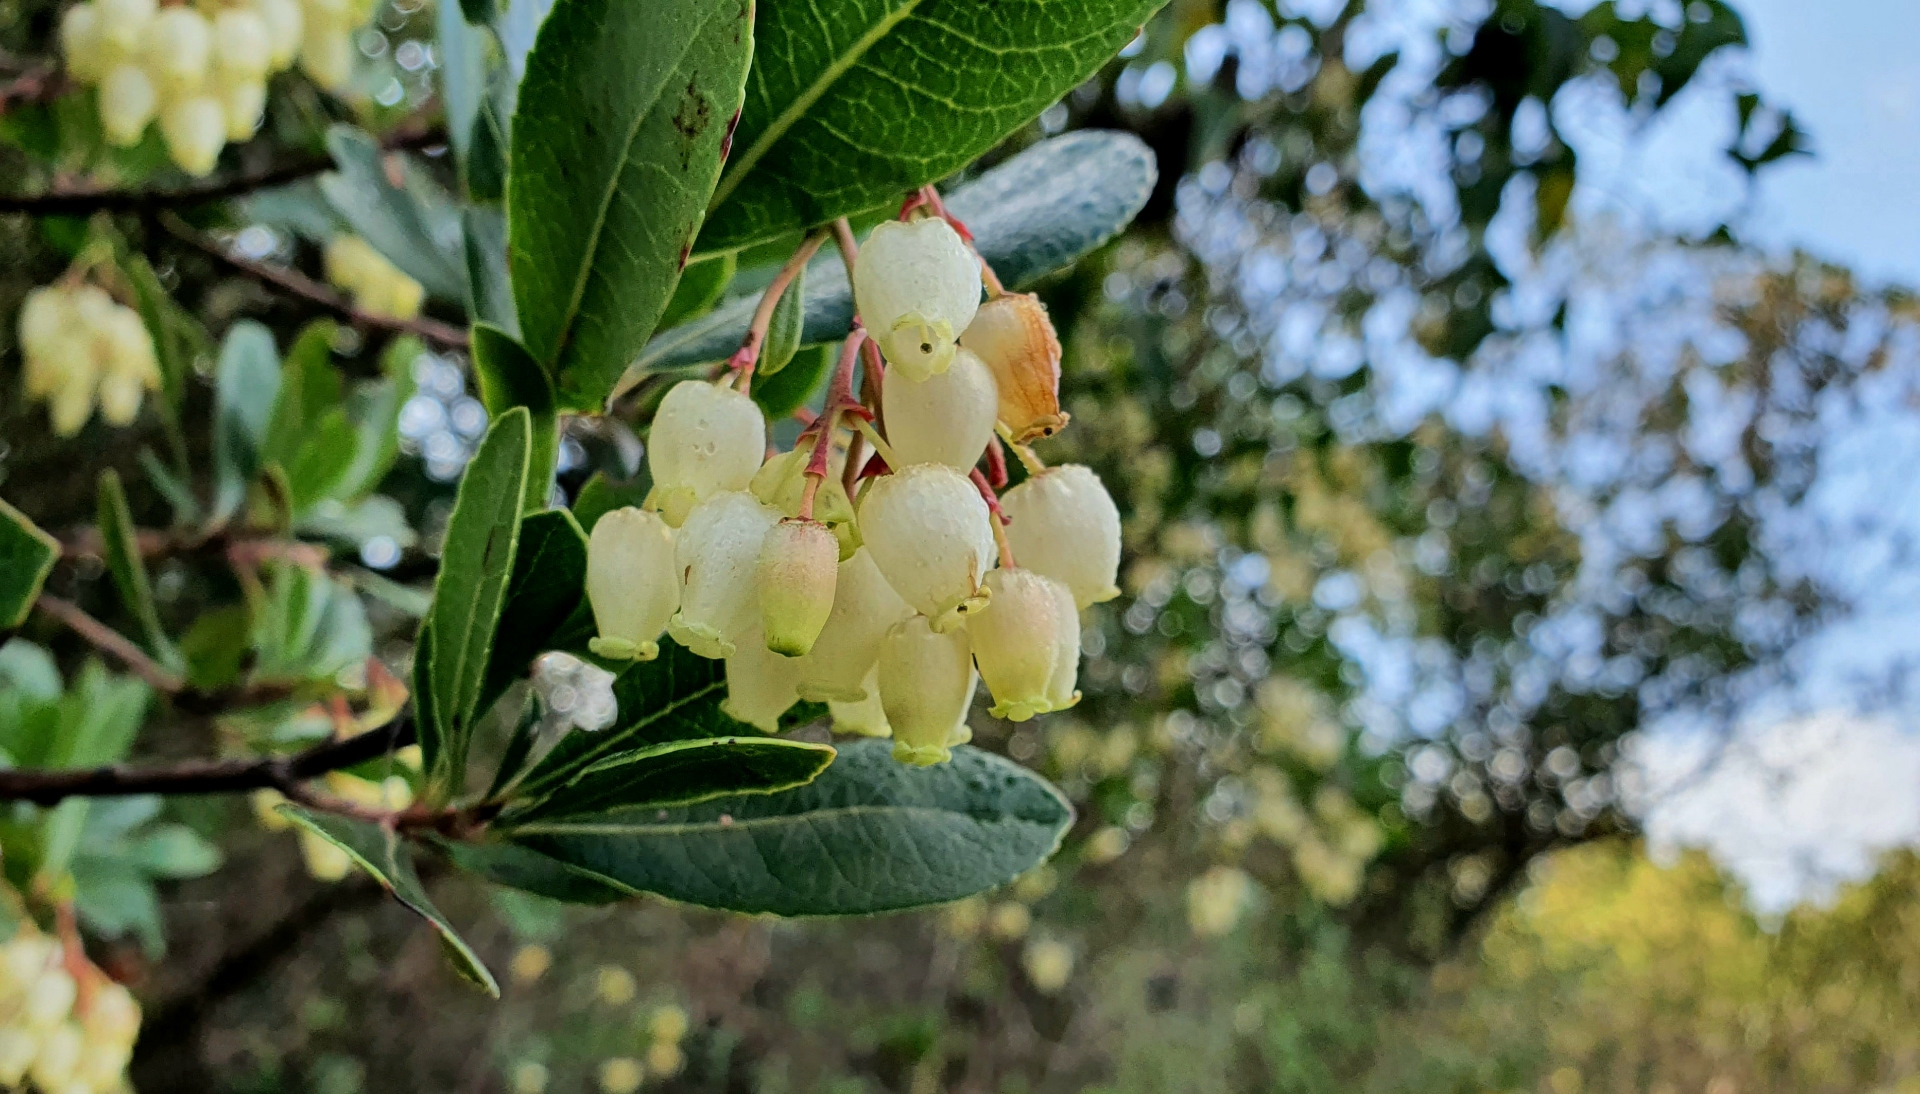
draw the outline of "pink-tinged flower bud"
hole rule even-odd
[[[789,657],[801,657],[813,649],[833,607],[839,566],[839,542],[826,526],[812,519],[784,518],[765,536],[756,570],[762,625],[768,650]]]
[[[1020,723],[1049,710],[1048,689],[1061,623],[1052,581],[1026,568],[992,570],[983,581],[992,595],[988,605],[968,618],[967,628],[977,666],[994,700],[990,714]]]
[[[1088,467],[1064,464],[1043,471],[1002,495],[1001,508],[1009,519],[1005,533],[1020,565],[1067,584],[1080,608],[1110,599],[1120,593],[1115,583],[1120,558],[1121,524],[1117,507],[1098,477]]]
[[[625,506],[601,516],[589,537],[586,589],[599,634],[588,645],[594,654],[614,660],[652,660],[658,655],[658,641],[680,604],[680,575],[677,565],[674,533],[656,513]]]
[[[112,66],[103,76],[98,91],[98,110],[103,133],[109,144],[124,147],[135,145],[141,140],[149,123],[155,117],[159,101],[158,92],[152,80],[144,69],[130,62]]]
[[[767,734],[779,732],[779,718],[800,699],[795,689],[801,670],[798,660],[771,651],[762,630],[756,627],[740,637],[736,651],[724,660],[728,694],[721,704],[722,712]]]
[[[855,702],[872,695],[872,674],[882,642],[890,627],[914,614],[912,607],[899,597],[877,568],[868,549],[862,548],[840,564],[832,609],[817,641],[805,659],[805,668],[798,688],[802,698],[814,701]]]
[[[894,733],[893,758],[922,767],[951,759],[949,743],[966,716],[977,681],[965,629],[941,633],[932,629],[926,616],[917,615],[892,627],[882,647],[878,669],[878,682],[883,712]]]
[[[1082,696],[1076,687],[1078,667],[1081,654],[1081,629],[1077,605],[1070,590],[1064,583],[1051,579],[1045,579],[1056,601],[1056,613],[1061,625],[1056,633],[1052,665],[1047,685],[1048,712],[1059,712],[1075,706]]]
[[[963,473],[942,464],[918,464],[875,479],[860,503],[859,518],[863,540],[880,572],[905,602],[928,617],[937,632],[957,628],[965,614],[979,608],[987,599],[980,582],[997,557],[988,509],[973,483]]]
[[[979,355],[994,378],[998,396],[998,418],[1019,442],[1052,436],[1067,424],[1069,416],[1058,407],[1061,348],[1045,308],[1035,295],[1007,293],[985,302],[961,337],[961,345]]]
[[[203,176],[211,172],[225,143],[226,117],[221,101],[210,95],[196,94],[170,102],[160,114],[160,126],[170,157],[176,165],[191,175]]]
[[[762,463],[766,449],[766,425],[763,413],[748,395],[702,380],[686,380],[671,388],[658,407],[646,446],[654,484],[651,501],[671,526],[679,527],[695,504],[722,491],[746,491]]]
[[[832,718],[832,732],[885,739],[893,734],[886,717],[879,693],[877,661],[863,682],[867,694],[865,698],[855,701],[829,701],[827,705]]]
[[[952,227],[938,217],[929,217],[906,222],[888,221],[877,225],[859,250],[852,283],[858,314],[897,375],[920,381],[949,368],[958,338],[974,317],[982,291],[978,260]]]
[[[805,470],[811,459],[811,447],[804,446],[770,457],[754,475],[748,490],[762,501],[778,510],[786,517],[798,517],[804,499],[807,480]],[[861,546],[853,506],[838,473],[843,461],[829,461],[829,472],[815,492],[813,518],[829,527],[839,542],[841,560],[848,558]]]
[[[669,622],[668,630],[674,639],[699,656],[715,659],[732,657],[742,637],[758,628],[760,620],[756,575],[763,540],[780,519],[778,513],[745,492],[729,491],[715,494],[694,507],[676,536],[676,562],[681,584],[680,606]]]
[[[883,388],[882,406],[888,442],[904,464],[939,463],[965,471],[975,467],[993,434],[997,403],[993,379],[980,359],[967,348],[959,348],[948,370],[917,382],[899,374],[889,374]]]

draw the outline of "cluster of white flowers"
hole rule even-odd
[[[296,63],[318,85],[332,91],[344,86],[352,71],[352,31],[371,15],[370,0],[199,0],[194,4],[159,5],[155,0],[84,0],[64,13],[60,38],[67,71],[78,83],[97,87],[99,116],[106,140],[118,146],[139,144],[150,122],[157,120],[170,156],[181,169],[198,176],[211,171],[224,144],[251,139],[263,119],[268,77]]]
[[[752,398],[724,382],[684,381],[668,391],[655,416],[648,448],[654,488],[647,505],[602,516],[591,535],[587,587],[599,632],[592,651],[608,659],[652,659],[664,633],[699,656],[726,660],[730,715],[770,733],[797,700],[827,702],[839,730],[893,738],[895,758],[917,764],[939,763],[971,735],[965,720],[978,681],[988,686],[994,716],[1021,721],[1077,703],[1081,608],[1115,595],[1121,525],[1113,500],[1091,470],[1072,465],[1038,469],[991,507],[983,478],[969,478],[998,430],[1015,444],[1052,433],[1067,421],[1058,409],[1059,345],[1044,310],[1032,296],[998,292],[982,305],[980,261],[944,218],[880,224],[859,252],[853,279],[859,314],[888,363],[878,408],[888,466],[848,497],[839,473],[809,470],[810,447],[832,441],[830,434],[768,458],[766,421]],[[812,430],[833,429],[832,408]]]
[[[146,392],[158,389],[161,379],[153,342],[139,313],[114,301],[106,291],[92,284],[56,285],[38,287],[28,294],[19,316],[19,337],[25,362],[24,379],[26,396],[48,401],[52,427],[59,436],[74,436],[91,417],[97,400],[103,419],[120,427],[136,419]]]
[[[55,939],[24,923],[10,940],[0,944],[0,1087],[11,1090],[35,1089],[42,1094],[117,1094],[131,1089],[124,1074],[140,1030],[141,1010],[125,987],[112,981],[82,958],[69,962],[69,954]]]
[[[400,270],[362,238],[354,235],[342,235],[329,240],[324,253],[324,267],[328,282],[352,295],[356,308],[366,313],[398,319],[411,319],[417,317],[424,301],[424,289],[421,284]]]

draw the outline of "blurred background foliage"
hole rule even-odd
[[[1125,127],[1152,144],[1162,181],[1133,229],[1041,290],[1066,344],[1063,396],[1074,425],[1039,451],[1098,469],[1126,514],[1125,595],[1090,612],[1081,707],[1036,727],[974,719],[976,742],[1043,771],[1073,796],[1081,816],[1058,860],[1004,892],[932,913],[853,923],[751,921],[648,902],[582,911],[438,877],[436,897],[507,983],[496,1006],[448,976],[431,935],[362,878],[324,884],[240,801],[213,799],[96,811],[73,858],[87,924],[149,1008],[134,1077],[141,1091],[945,1091],[1819,1091],[1920,1089],[1918,866],[1904,854],[1827,905],[1760,920],[1736,885],[1696,853],[1655,864],[1634,837],[1649,787],[1636,757],[1646,727],[1676,724],[1711,738],[1755,712],[1892,702],[1898,679],[1861,680],[1845,697],[1802,690],[1806,643],[1853,608],[1862,590],[1835,576],[1816,492],[1829,439],[1878,413],[1912,414],[1915,301],[1812,259],[1759,254],[1727,228],[1686,240],[1571,211],[1578,163],[1561,127],[1570,99],[1645,126],[1744,28],[1728,4],[1173,0],[1119,59],[984,164],[1067,128]],[[259,322],[288,358],[357,384],[350,420],[382,422],[403,453],[384,478],[283,514],[294,538],[328,551],[325,575],[306,556],[229,566],[246,537],[156,548],[151,597],[196,688],[267,688],[284,700],[242,720],[161,704],[142,732],[100,727],[99,756],[173,757],[294,744],[334,730],[323,693],[378,707],[403,665],[457,474],[487,420],[461,356],[351,325],[306,326],[312,308],[207,258],[153,205],[94,221],[0,216],[0,314],[59,273],[90,233],[140,248],[186,317],[183,356],[203,379],[237,321]],[[125,478],[133,523],[158,530],[187,518],[153,467],[178,454],[204,467],[217,440],[159,419],[60,441],[21,398],[11,322],[0,333],[0,491],[47,529],[87,522],[102,466]],[[361,35],[353,92],[341,100],[277,86],[264,136],[230,154],[249,169],[319,152],[330,119],[404,136],[438,118],[432,9],[390,0]],[[113,690],[127,709],[151,700],[62,633],[35,623],[8,649],[0,725],[17,764],[70,689]],[[314,269],[337,224],[304,184],[233,205],[181,210],[244,254]],[[569,425],[560,488],[616,496],[639,465],[645,384],[617,417]],[[1719,92],[1735,138],[1725,153],[1748,174],[1806,150],[1805,135],[1756,91]],[[97,545],[73,542],[49,589],[132,634],[143,628]],[[44,58],[54,5],[0,4],[0,65],[24,77]],[[19,179],[60,108],[56,99],[7,108],[0,175]],[[17,885],[35,871],[37,828],[4,842]],[[780,256],[747,254],[731,292],[754,291]],[[205,420],[210,395],[190,384],[181,419]],[[431,145],[422,172],[459,188]]]

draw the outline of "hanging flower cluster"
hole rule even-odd
[[[1079,466],[1044,467],[1024,445],[1067,424],[1058,406],[1059,342],[1037,298],[1005,292],[929,193],[898,220],[880,224],[850,260],[858,317],[841,353],[825,403],[791,451],[767,455],[767,422],[748,392],[760,337],[752,333],[723,380],[686,380],[669,390],[656,412],[648,447],[654,489],[645,506],[602,516],[590,536],[587,589],[599,631],[592,652],[609,659],[651,659],[665,634],[698,656],[726,660],[728,714],[770,733],[800,699],[828,703],[838,730],[893,739],[895,759],[922,765],[946,761],[952,746],[970,739],[966,716],[979,682],[988,686],[994,716],[1019,722],[1076,704],[1081,608],[1115,595],[1121,530],[1116,506],[1094,472]],[[1003,441],[1018,455],[1029,476],[1007,493]],[[758,314],[766,316],[808,247],[773,285]],[[863,397],[854,395],[853,366],[864,357]]]
[[[69,948],[24,920],[10,940],[0,944],[0,1088],[54,1094],[116,1094],[129,1088],[125,1075],[141,1025],[141,1010],[128,991],[78,954],[77,943]]]
[[[193,176],[210,173],[225,143],[249,141],[263,120],[268,77],[295,64],[325,90],[339,90],[350,77],[353,52],[351,33],[372,14],[367,0],[200,0],[195,4],[160,5],[154,0],[82,0],[63,15],[60,38],[67,73],[78,83],[97,87],[99,118],[107,142],[121,146],[137,145],[155,119],[173,162]]]
[[[53,430],[60,436],[75,436],[91,417],[97,402],[102,417],[113,426],[126,426],[136,418],[146,393],[159,388],[161,378],[153,342],[140,315],[94,284],[59,284],[38,287],[28,294],[19,316],[19,337],[25,363],[24,384],[27,398],[47,400]]]

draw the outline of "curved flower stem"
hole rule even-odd
[[[1029,475],[1038,474],[1046,470],[1046,465],[1029,446],[1014,441],[1010,432],[1004,424],[996,423],[996,433],[1013,451]]]
[[[996,491],[1006,489],[1009,480],[1004,448],[997,436],[991,436],[984,452],[988,480]]]
[[[842,412],[864,419],[872,415],[855,397],[852,388],[853,366],[867,340],[866,332],[857,322],[843,345],[830,385],[824,411],[810,429],[814,434],[813,449],[805,473],[806,481],[799,511],[801,519],[812,519],[815,497],[829,470],[833,433]]]
[[[822,231],[807,237],[789,259],[763,293],[741,345],[726,364],[737,375],[737,390],[744,394],[749,392],[753,370],[762,349],[775,310],[782,296],[825,241],[826,233]]]
[[[1014,569],[1016,564],[1010,543],[1005,534],[1006,518],[994,489],[977,466],[968,473],[990,510],[990,522],[999,554],[999,565],[1004,569]]]

